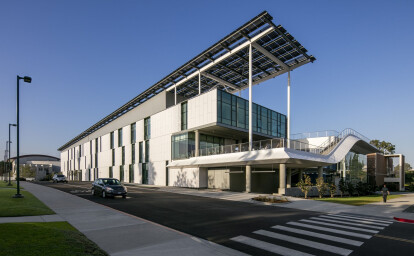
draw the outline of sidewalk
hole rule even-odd
[[[327,213],[350,213],[368,215],[380,217],[394,218],[394,217],[414,220],[414,213],[404,212],[407,208],[414,205],[414,193],[400,193],[405,196],[399,198],[388,200],[386,204],[382,203],[382,202],[369,204],[361,206],[356,206],[311,200],[293,197],[286,197],[291,203],[277,204],[271,205],[277,207],[282,207]],[[251,200],[254,197],[261,195],[253,193],[233,192],[208,189],[195,189],[172,187],[168,187],[145,185],[136,185],[142,188],[155,189],[160,191],[206,197],[219,199],[262,204],[262,203]]]
[[[195,255],[199,256],[208,255],[243,255],[241,252],[195,237],[180,232],[110,208],[73,195],[51,188],[27,182],[22,182],[22,186],[53,210],[61,219],[58,221],[67,221],[94,242],[101,248],[111,255],[117,256],[138,255]]]

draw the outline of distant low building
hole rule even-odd
[[[29,166],[34,173],[34,177],[31,177],[36,180],[40,180],[44,178],[50,174],[59,173],[61,169],[60,164],[60,158],[55,157],[47,155],[32,154],[30,155],[23,155],[19,157],[20,171],[24,167]],[[12,174],[13,180],[16,176],[16,157],[10,158],[10,160],[12,163],[12,170],[13,170]]]

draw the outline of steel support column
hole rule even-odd
[[[201,93],[201,72],[199,71],[198,81],[199,89],[199,96]]]
[[[174,87],[174,92],[175,106],[177,103],[177,89],[178,88]]]
[[[291,120],[290,113],[290,69],[288,72],[288,78],[287,95],[287,140],[287,147],[290,148],[290,118]]]
[[[199,155],[199,130],[195,130],[194,133],[195,131],[195,157],[198,157]]]
[[[253,150],[252,149],[252,139],[253,141],[252,134],[252,46],[253,45],[249,44],[249,73],[248,77],[249,89],[249,151]]]

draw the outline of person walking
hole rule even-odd
[[[387,187],[386,188],[386,184],[384,184],[382,189],[381,189],[383,197],[383,203],[386,203],[387,197],[387,195],[391,194],[390,193]]]

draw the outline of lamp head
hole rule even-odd
[[[18,125],[16,124],[8,124],[15,127]]]
[[[28,76],[24,76],[23,78],[24,82],[29,83],[31,83],[32,79],[32,78]]]

